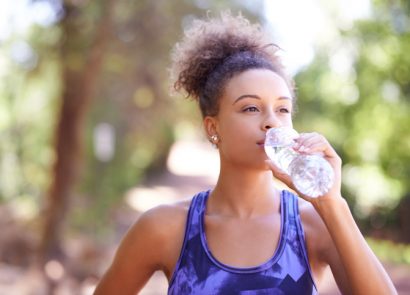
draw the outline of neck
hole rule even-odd
[[[210,199],[207,206],[207,212],[242,218],[247,218],[269,214],[278,209],[278,191],[274,185],[274,179],[270,170],[240,169],[237,167],[229,167],[221,165],[220,173],[217,184],[212,192]]]

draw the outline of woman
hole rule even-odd
[[[221,166],[218,181],[213,189],[196,195],[192,200],[155,208],[145,213],[131,228],[123,240],[112,264],[96,289],[95,294],[136,294],[156,270],[163,270],[169,281],[168,294],[315,294],[326,268],[330,266],[336,281],[343,294],[396,294],[393,284],[378,260],[369,248],[354,221],[345,199],[341,195],[341,160],[329,143],[322,135],[315,133],[301,134],[296,140],[295,149],[306,154],[321,152],[334,170],[335,180],[329,193],[314,199],[298,193],[300,198],[288,191],[279,191],[273,184],[272,175],[296,191],[289,177],[268,160],[263,147],[267,129],[283,126],[292,126],[292,114],[295,102],[292,83],[285,74],[275,46],[270,43],[258,26],[252,25],[244,18],[223,14],[219,19],[196,20],[174,50],[172,71],[176,79],[175,90],[184,89],[188,95],[198,101],[203,117],[204,129],[210,141],[218,148]]]

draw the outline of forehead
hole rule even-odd
[[[281,97],[285,96],[291,98],[292,96],[288,86],[283,78],[271,70],[265,69],[251,69],[240,73],[231,78],[226,84],[224,90],[224,96],[230,99],[235,99],[244,94],[248,94],[257,95],[263,97]]]

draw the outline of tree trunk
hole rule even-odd
[[[57,126],[55,132],[55,151],[56,159],[53,167],[52,180],[46,197],[43,227],[41,237],[39,255],[41,265],[54,258],[63,258],[63,253],[60,245],[62,230],[62,225],[67,212],[67,206],[81,168],[83,144],[83,132],[86,115],[91,103],[97,80],[101,67],[105,48],[110,37],[111,25],[111,15],[113,0],[101,1],[102,9],[101,19],[96,26],[94,41],[84,54],[83,49],[78,50],[79,36],[84,40],[88,40],[82,34],[81,22],[76,21],[82,11],[73,4],[65,4],[65,16],[62,22],[64,40],[61,49],[63,64],[63,83],[62,102]],[[80,59],[84,66],[79,68],[72,64],[72,57]]]

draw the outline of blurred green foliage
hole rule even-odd
[[[60,94],[61,80],[57,78],[60,74],[58,54],[52,49],[60,37],[58,27],[50,27],[46,37],[44,33],[44,29],[34,24],[25,35],[15,34],[11,38],[2,41],[0,49],[0,176],[0,200],[12,203],[21,201],[25,204],[30,204],[27,199],[31,200],[31,206],[15,206],[16,209],[22,208],[22,214],[31,217],[37,214],[42,195],[49,182],[49,168],[53,158],[53,152],[51,144],[51,133],[54,128],[57,106],[56,99]]]
[[[389,208],[388,212],[395,208],[403,196],[410,191],[410,152],[410,63],[408,53],[410,49],[410,27],[409,8],[405,3],[381,1],[376,1],[370,18],[356,21],[351,29],[345,30],[341,29],[338,38],[331,43],[318,47],[314,61],[296,76],[299,100],[299,112],[296,117],[296,126],[302,130],[314,130],[323,132],[333,144],[343,159],[343,191],[358,217],[367,218],[376,209],[382,207]]]
[[[369,245],[378,258],[385,262],[404,264],[410,265],[410,247],[408,244],[396,243],[386,240],[378,240],[371,238],[367,238],[366,240]]]

